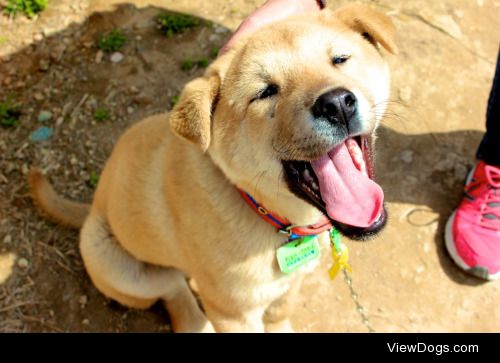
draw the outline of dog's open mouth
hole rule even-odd
[[[345,234],[355,238],[361,238],[377,232],[386,224],[386,213],[383,206],[384,196],[381,187],[373,181],[373,158],[371,148],[371,139],[367,136],[358,136],[349,139],[336,146],[318,159],[310,162],[289,160],[283,161],[286,178],[290,190],[300,197],[313,204],[326,214],[339,229]]]

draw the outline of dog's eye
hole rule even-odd
[[[258,98],[260,99],[264,99],[272,96],[277,94],[279,89],[277,85],[273,84],[269,84],[259,95]]]
[[[335,55],[333,58],[332,62],[336,65],[344,63],[352,56],[348,55],[345,55],[345,54],[343,55]]]

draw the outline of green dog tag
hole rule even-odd
[[[309,262],[319,257],[320,253],[319,245],[317,236],[308,236],[295,240],[284,245],[277,250],[277,258],[280,269],[284,274],[288,274]]]

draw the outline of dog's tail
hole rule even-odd
[[[52,219],[57,222],[73,228],[78,229],[82,227],[85,220],[90,211],[90,204],[78,203],[64,198],[58,195],[54,190],[52,186],[45,176],[37,169],[31,169],[28,178],[29,183],[31,187],[32,197],[36,205]]]

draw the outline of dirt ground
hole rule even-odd
[[[93,190],[88,181],[93,173],[98,174],[116,139],[127,127],[148,115],[169,110],[173,96],[177,95],[187,81],[204,71],[199,66],[187,72],[180,69],[183,59],[207,57],[213,48],[219,47],[246,15],[264,1],[242,0],[223,1],[181,0],[134,1],[85,0],[81,1],[52,0],[47,10],[34,20],[0,18],[0,102],[10,97],[22,106],[21,123],[15,128],[0,128],[0,332],[88,332],[147,332],[170,331],[168,315],[158,306],[146,311],[129,310],[103,297],[92,285],[83,268],[77,246],[77,232],[54,225],[38,215],[29,197],[25,176],[30,165],[37,165],[47,172],[59,191],[77,200],[90,200]],[[326,255],[319,269],[305,281],[293,319],[296,331],[366,332],[368,325],[381,332],[500,332],[500,284],[482,282],[459,271],[447,256],[443,243],[443,229],[447,218],[460,199],[463,180],[474,159],[475,150],[484,130],[484,115],[500,39],[500,1],[488,0],[380,0],[362,1],[392,16],[398,30],[400,55],[392,59],[393,83],[391,110],[383,122],[378,143],[377,176],[385,191],[390,215],[389,225],[379,237],[367,243],[346,241],[351,251],[352,288],[367,319],[364,324],[349,287],[341,277],[330,283],[327,273],[328,259]],[[213,23],[167,39],[157,30],[155,16],[165,10],[191,14]],[[101,59],[95,44],[98,37],[114,28],[122,29],[128,40],[121,52],[124,59],[114,64],[106,53]],[[55,131],[48,141],[32,142],[30,134],[44,124]],[[92,115],[97,107],[111,110],[111,120],[95,122]],[[329,0],[330,9],[349,2]],[[48,111],[51,117],[42,123],[38,119]]]

